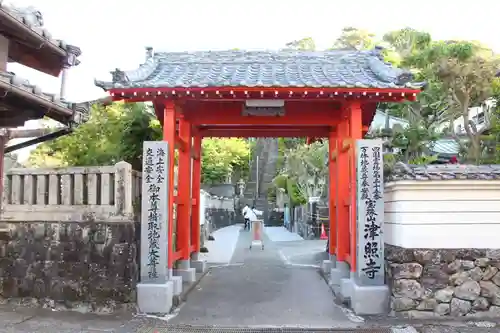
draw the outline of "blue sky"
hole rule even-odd
[[[407,26],[428,31],[437,39],[473,39],[482,41],[500,52],[500,38],[493,28],[500,9],[500,0],[477,0],[473,2],[444,0],[421,0],[417,1],[383,0],[376,1],[366,0],[341,1],[337,0],[253,0],[249,1],[221,0],[187,0],[183,1],[159,0],[97,0],[75,1],[53,0],[6,0],[17,5],[34,5],[43,13],[45,25],[55,38],[61,39],[82,48],[81,65],[71,70],[68,78],[67,99],[75,101],[84,101],[104,96],[103,91],[93,86],[93,78],[110,79],[109,71],[115,68],[134,69],[144,60],[144,46],[151,46],[160,51],[213,50],[234,48],[251,49],[276,49],[284,46],[287,42],[304,37],[313,37],[319,49],[331,46],[343,27],[352,26],[366,29],[378,34]],[[59,80],[14,64],[9,66],[10,70],[43,87],[46,92],[59,92]]]

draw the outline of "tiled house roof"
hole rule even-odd
[[[427,165],[409,165],[399,162],[398,162],[390,174],[386,177],[386,182],[402,180],[417,180],[421,181],[432,180],[463,180],[467,179],[476,180],[500,180],[500,165],[463,165],[459,164]]]
[[[32,84],[27,80],[11,72],[4,72],[0,71],[0,81],[4,82],[13,86],[18,87],[22,89],[27,92],[31,93],[40,97],[49,102],[51,102],[62,107],[68,108],[72,104],[61,100],[58,95],[43,92],[41,87]]]
[[[392,89],[405,88],[420,89],[424,84],[411,83],[412,77],[411,73],[394,67],[383,61],[380,47],[370,51],[350,51],[340,50],[316,52],[287,50],[277,51],[242,51],[238,50],[222,51],[204,51],[167,53],[163,52],[153,54],[151,49],[147,49],[149,54],[145,63],[135,70],[125,72],[117,69],[114,73],[112,82],[95,81],[96,85],[106,90],[112,89],[145,87],[158,88],[195,88],[218,87],[301,87],[334,88],[387,88]]]
[[[33,111],[37,108],[44,111],[36,114],[40,116],[32,118],[35,119],[41,118],[45,115],[66,125],[73,123],[80,123],[85,122],[88,117],[90,107],[90,103],[72,103],[62,100],[58,95],[44,92],[41,87],[30,84],[30,82],[11,72],[4,72],[0,71],[0,92],[8,92],[7,97],[14,95],[25,100],[24,105],[31,102],[38,107],[32,107]],[[7,110],[18,110],[9,103],[6,97],[0,104],[0,109]],[[23,124],[8,124],[11,126],[19,126]],[[4,125],[0,120],[0,124]]]
[[[460,151],[460,146],[455,139],[440,139],[436,141],[435,141],[431,149],[434,152],[439,154],[450,155],[457,155]]]
[[[78,65],[79,61],[75,58],[81,55],[81,50],[77,47],[67,44],[63,41],[52,38],[51,34],[43,25],[43,16],[38,10],[33,7],[19,7],[8,4],[0,0],[0,20],[6,24],[10,23],[6,21],[16,22],[16,21],[25,26],[26,29],[44,40],[52,47],[60,50],[61,55],[71,54],[75,57],[74,61],[75,62],[69,65]]]

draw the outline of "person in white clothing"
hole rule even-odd
[[[263,214],[263,212],[256,209],[254,205],[247,213],[247,216],[250,221],[250,222],[257,221],[259,216]]]
[[[248,213],[250,210],[250,209],[247,203],[243,208],[242,210],[242,214],[244,218],[244,223],[245,221],[244,228],[245,230],[249,230],[250,226],[250,220],[248,218]]]

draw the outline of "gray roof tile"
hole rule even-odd
[[[148,48],[146,62],[135,70],[127,72],[119,70],[112,72],[113,82],[95,81],[96,85],[104,89],[144,87],[189,88],[224,87],[307,87],[330,88],[411,88],[420,89],[424,84],[411,84],[412,76],[409,72],[394,67],[383,61],[379,48],[369,51],[351,51],[339,50],[318,52],[289,50],[275,51],[208,51],[165,53],[154,53]]]
[[[71,110],[75,109],[75,119],[72,120],[79,124],[87,121],[89,116],[89,111],[92,104],[100,102],[100,100],[92,101],[91,102],[77,103],[68,102],[60,98],[60,95],[43,92],[42,88],[32,84],[27,80],[11,72],[4,72],[0,70],[0,81],[6,83],[10,86],[19,88],[29,93],[39,97],[45,100],[55,107],[59,107]]]
[[[436,153],[440,154],[457,155],[459,154],[460,150],[460,145],[453,139],[440,139],[436,141],[435,141],[433,145],[431,150]]]
[[[478,165],[456,164],[416,165],[409,165],[399,162],[397,162],[392,172],[387,177],[386,181],[411,180],[425,181],[426,180],[464,180],[468,179],[473,180],[500,180],[500,165]]]
[[[60,99],[59,95],[43,92],[41,87],[32,84],[27,80],[11,72],[6,72],[0,71],[0,80],[4,82],[9,83],[10,85],[18,87],[28,92],[43,98],[44,99],[57,105],[67,108],[69,108],[71,104],[64,101]]]
[[[45,28],[42,13],[32,6],[24,7],[20,7],[8,4],[0,0],[0,14],[3,13],[7,18],[11,18],[20,22],[28,28],[35,34],[39,36],[57,48],[61,49],[60,51],[71,55],[66,60],[69,66],[76,66],[81,62],[76,58],[81,55],[81,51],[78,47],[65,43],[64,41],[53,38],[51,33]]]

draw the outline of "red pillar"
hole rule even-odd
[[[356,210],[357,194],[357,184],[356,161],[356,141],[362,138],[362,114],[361,103],[358,101],[352,101],[349,105],[349,135],[352,140],[352,144],[349,150],[349,169],[350,191],[350,198],[351,206],[349,219],[350,223],[350,249],[349,249],[351,261],[351,273],[356,271],[357,236],[357,214]]]
[[[349,189],[349,165],[348,152],[344,149],[348,138],[348,118],[343,117],[338,126],[337,153],[337,162],[336,166],[337,176],[337,228],[337,261],[345,262],[349,253],[349,208],[350,204]]]
[[[175,105],[173,101],[165,101],[164,107],[163,140],[168,142],[168,183],[168,201],[169,199],[167,210],[168,232],[167,236],[169,245],[168,252],[168,268],[173,269],[173,254],[174,250],[173,245],[173,218],[174,196],[174,187],[175,181],[174,177],[175,155],[176,124]]]
[[[190,235],[191,223],[190,219],[191,211],[191,132],[191,124],[181,116],[179,119],[179,136],[183,146],[179,151],[178,166],[178,179],[177,193],[178,197],[177,218],[177,251],[181,251],[180,260],[186,260],[190,259]]]
[[[330,223],[329,238],[329,255],[336,255],[337,239],[337,192],[336,188],[337,184],[337,173],[336,166],[337,162],[336,158],[337,142],[337,133],[335,129],[331,127],[329,137],[329,216]]]
[[[191,228],[191,243],[193,247],[193,252],[199,253],[200,249],[200,201],[201,179],[201,148],[202,138],[195,133],[193,139],[193,149],[195,156],[193,161],[192,180],[192,199],[193,207],[192,205]]]

